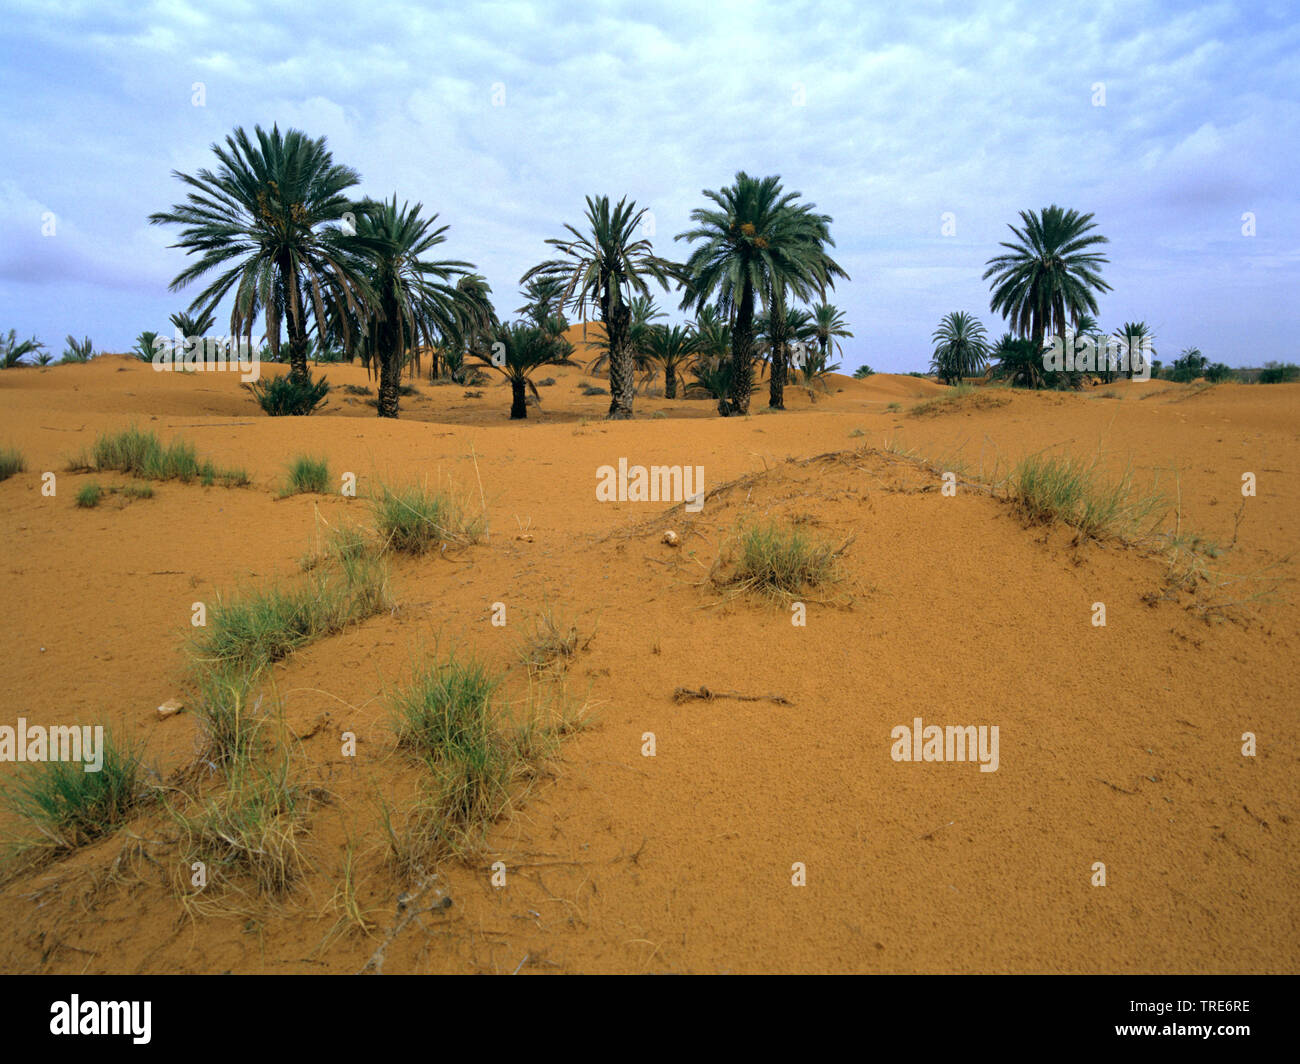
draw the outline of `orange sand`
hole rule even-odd
[[[547,604],[596,637],[569,670],[568,689],[597,713],[469,865],[449,860],[438,870],[455,906],[407,927],[386,949],[385,972],[941,972],[1283,972],[1299,967],[1297,607],[1290,563],[1269,571],[1273,598],[1206,621],[1182,599],[1146,602],[1163,578],[1158,557],[1109,545],[1072,546],[1066,532],[1024,527],[1005,503],[969,486],[943,498],[937,474],[879,450],[888,442],[978,474],[1056,444],[1179,494],[1182,526],[1233,546],[1219,562],[1233,573],[1257,572],[1294,553],[1300,519],[1300,386],[1120,384],[1073,395],[1014,393],[1003,407],[913,419],[908,408],[947,389],[912,377],[839,378],[817,403],[789,388],[786,414],[719,420],[710,402],[637,397],[635,422],[604,423],[607,397],[580,395],[581,369],[559,368],[526,423],[508,422],[509,392],[494,379],[477,399],[424,381],[391,423],[338,386],[367,383],[360,367],[330,367],[331,408],[308,419],[267,419],[231,374],[170,375],[115,355],[88,364],[0,373],[0,444],[22,450],[28,470],[0,484],[0,527],[10,551],[0,575],[1,723],[104,722],[141,741],[164,777],[194,758],[194,716],[157,720],[155,706],[180,696],[191,603],[295,574],[322,521],[367,520],[365,499],[275,496],[289,457],[319,453],[360,482],[448,481],[487,504],[490,538],[457,556],[392,562],[396,610],[306,648],[273,670],[288,724],[302,739],[302,772],[333,796],[312,812],[308,851],[315,868],[283,903],[252,900],[239,916],[190,918],[161,878],[174,856],[174,827],[156,811],[130,822],[156,862],[114,863],[128,838],[120,832],[0,887],[4,972],[350,972],[360,970],[394,922],[401,882],[383,862],[376,796],[401,805],[418,774],[395,750],[383,697],[439,639],[471,649],[527,687],[515,654],[526,621]],[[844,559],[846,604],[809,602],[806,628],[781,606],[722,598],[703,581],[737,519],[769,514],[796,519],[835,543],[855,534]],[[195,442],[201,454],[252,473],[251,489],[155,484],[155,498],[80,511],[72,499],[90,475],[60,472],[100,432],[132,424]],[[704,466],[706,488],[755,472],[771,472],[685,516],[663,504],[597,503],[594,471],[618,461]],[[1001,767],[893,762],[890,731],[921,716],[927,724],[998,724]],[[327,941],[347,840],[356,843],[358,897],[377,929]],[[674,703],[678,685],[789,699]],[[1260,482],[1239,521],[1241,472]],[[340,756],[339,732],[359,736],[355,763]],[[58,472],[58,497],[41,497],[42,471]],[[861,454],[806,464],[785,461],[862,448]],[[507,603],[508,627],[490,626],[491,603]],[[1244,731],[1258,735],[1258,757],[1240,755]],[[504,889],[488,881],[496,860],[508,867]],[[1108,626],[1090,624],[1095,601],[1106,602]],[[1106,863],[1108,886],[1090,885],[1096,861]],[[642,757],[643,733],[656,734],[657,757]],[[807,886],[791,886],[793,863],[807,866]]]

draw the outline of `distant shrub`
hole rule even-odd
[[[309,372],[306,381],[301,381],[289,375],[278,376],[267,379],[250,382],[244,385],[254,396],[263,410],[270,416],[309,416],[323,403],[331,388],[325,376],[313,381]]]
[[[874,374],[876,372],[868,365],[864,365],[857,368],[852,375],[854,379],[865,379]]]
[[[1265,364],[1264,368],[1261,372],[1258,379],[1261,384],[1294,382],[1300,375],[1300,367],[1294,364],[1270,362]]]
[[[1224,381],[1233,379],[1235,375],[1234,370],[1230,367],[1223,363],[1213,363],[1206,367],[1203,374],[1206,381],[1213,383],[1218,383]]]

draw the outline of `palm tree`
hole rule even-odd
[[[816,340],[822,353],[826,355],[831,344],[842,354],[842,345],[838,342],[840,338],[852,338],[854,334],[847,329],[843,312],[833,305],[823,302],[812,307],[812,317]]]
[[[651,295],[638,295],[628,303],[629,317],[627,336],[627,345],[632,353],[633,366],[637,369],[644,370],[648,369],[649,357],[646,348],[650,331],[656,319],[666,317]],[[597,336],[591,342],[591,346],[602,352],[588,364],[587,371],[591,373],[597,372],[610,361],[610,345],[607,336]]]
[[[365,320],[374,356],[379,365],[378,416],[392,418],[398,417],[401,374],[407,354],[421,339],[431,348],[437,339],[460,336],[465,294],[451,279],[472,274],[473,265],[457,260],[426,261],[420,257],[446,240],[447,225],[434,228],[438,215],[421,218],[422,204],[397,206],[395,196],[389,202],[364,201],[356,206],[356,229],[352,254],[359,268],[368,271],[367,286],[373,294],[373,313]]]
[[[636,239],[636,231],[647,209],[639,209],[625,197],[612,208],[608,196],[587,197],[586,235],[566,223],[565,227],[573,237],[547,240],[565,257],[541,263],[524,274],[519,283],[526,285],[535,278],[552,278],[564,281],[562,303],[575,306],[585,323],[589,309],[598,310],[610,350],[610,419],[626,419],[632,416],[634,386],[633,352],[630,345],[631,296],[649,294],[648,279],[654,279],[666,289],[677,271],[673,264],[654,255],[649,239]]]
[[[677,398],[677,379],[680,372],[684,370],[696,355],[696,335],[689,326],[673,325],[658,325],[649,327],[646,342],[647,355],[664,367],[665,377],[664,397],[671,400]]]
[[[798,204],[799,192],[783,193],[779,177],[754,178],[738,171],[733,185],[720,191],[704,190],[704,194],[718,209],[698,208],[690,215],[697,227],[676,237],[698,244],[685,266],[686,291],[681,308],[701,308],[715,297],[720,311],[729,318],[733,335],[731,392],[724,414],[748,413],[753,378],[755,310],[760,300],[777,323],[778,334],[773,340],[771,407],[782,408],[785,376],[785,336],[781,334],[787,292],[802,300],[833,286],[834,277],[848,277],[824,249],[834,245],[829,235],[829,216],[813,214],[813,204]]]
[[[540,396],[530,374],[542,366],[565,361],[572,352],[572,345],[562,338],[557,338],[538,325],[527,322],[516,322],[506,325],[499,325],[493,330],[494,354],[475,352],[476,356],[492,368],[498,370],[510,382],[512,389],[511,419],[527,419],[527,388],[540,401]]]
[[[183,311],[170,315],[169,319],[184,338],[202,337],[212,329],[215,323],[215,319],[210,309],[205,309],[196,314]]]
[[[0,368],[15,368],[28,364],[22,361],[27,355],[41,351],[45,345],[34,337],[23,341],[18,341],[16,330],[11,328],[7,337],[0,337]]]
[[[1132,380],[1138,359],[1144,359],[1149,367],[1151,358],[1156,352],[1153,344],[1154,336],[1144,321],[1127,322],[1113,334],[1123,343],[1127,365],[1127,378]]]
[[[807,365],[808,348],[816,336],[815,327],[811,313],[801,308],[787,307],[784,315],[766,314],[756,319],[756,333],[761,339],[761,347],[776,373],[774,358],[782,358],[786,370],[793,372],[797,381],[799,372]],[[803,352],[803,359],[795,358],[799,352]],[[788,350],[793,344],[795,351]],[[788,358],[781,356],[783,350]]]
[[[944,316],[932,338],[936,345],[931,364],[931,368],[938,376],[941,383],[958,382],[964,377],[977,376],[983,372],[988,356],[988,348],[985,328],[979,320],[963,311],[953,311]]]
[[[1007,331],[991,350],[991,357],[997,361],[992,374],[996,378],[1009,380],[1012,385],[1037,389],[1042,387],[1046,379],[1046,374],[1041,353],[1030,340],[1015,337]]]
[[[226,146],[211,146],[221,165],[215,174],[206,168],[193,175],[172,172],[190,188],[186,202],[150,216],[150,223],[183,225],[178,247],[200,258],[174,278],[169,290],[176,291],[214,270],[220,272],[192,302],[189,311],[212,307],[234,289],[230,331],[250,343],[256,318],[263,313],[272,359],[279,360],[281,321],[286,325],[291,377],[306,382],[309,311],[322,335],[328,302],[344,302],[354,308],[370,296],[364,279],[356,273],[347,254],[348,236],[337,224],[354,206],[343,193],[359,182],[359,175],[350,168],[335,164],[323,138],[313,140],[298,130],[264,132],[259,125],[253,142],[241,126],[226,138]]]
[[[1036,212],[1020,211],[1023,227],[1009,226],[1017,241],[1000,243],[1007,251],[988,260],[983,279],[994,278],[990,308],[1007,319],[1014,334],[1031,339],[1041,352],[1048,331],[1064,340],[1068,322],[1078,323],[1081,314],[1098,312],[1095,293],[1111,290],[1097,271],[1109,259],[1088,249],[1108,242],[1108,238],[1094,231],[1093,213],[1082,214],[1053,205]]]
[[[564,299],[565,283],[561,278],[550,276],[541,276],[532,279],[524,288],[525,304],[515,311],[542,328],[548,320],[561,314]]]

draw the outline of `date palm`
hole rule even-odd
[[[833,305],[825,302],[815,305],[812,309],[813,327],[816,341],[822,354],[829,355],[831,346],[842,355],[842,346],[839,342],[839,338],[853,338],[853,334],[848,328],[843,312]]]
[[[16,329],[10,329],[7,337],[0,337],[0,368],[14,368],[30,364],[22,361],[27,355],[39,352],[46,346],[33,336],[29,340],[18,341]]]
[[[678,378],[696,356],[696,336],[690,326],[674,325],[651,325],[646,338],[646,349],[648,357],[663,366],[665,375],[664,398],[676,400]]]
[[[373,302],[366,323],[374,358],[379,365],[378,416],[388,418],[398,417],[401,375],[408,353],[421,342],[432,348],[439,340],[459,339],[464,321],[466,292],[457,287],[456,280],[472,275],[473,265],[459,260],[428,261],[422,257],[446,240],[447,225],[435,226],[439,216],[421,217],[422,204],[397,206],[395,195],[391,201],[358,203],[351,255],[358,270],[365,270]]]
[[[781,332],[788,295],[803,300],[832,286],[835,277],[848,277],[825,250],[834,244],[829,235],[829,216],[815,214],[811,204],[798,204],[799,192],[784,192],[778,176],[758,179],[739,171],[732,186],[703,192],[714,207],[696,208],[690,216],[696,226],[675,238],[697,244],[684,267],[686,291],[681,308],[700,308],[713,300],[730,322],[733,336],[731,394],[723,410],[727,414],[747,414],[753,382],[756,312],[760,302],[777,323],[778,335],[773,338],[771,406],[781,408],[785,378],[785,337]]]
[[[585,323],[589,311],[595,311],[603,324],[610,354],[610,419],[626,419],[632,417],[634,388],[634,356],[630,334],[632,317],[630,300],[637,295],[650,295],[648,281],[654,280],[667,289],[677,270],[673,264],[653,254],[651,242],[635,234],[647,210],[624,198],[612,207],[608,196],[587,197],[586,233],[566,224],[570,237],[546,240],[562,257],[538,264],[522,276],[520,283],[525,286],[535,279],[556,279],[564,282],[562,302],[575,308]]]
[[[564,281],[559,277],[534,277],[522,290],[527,302],[515,311],[540,327],[545,328],[549,320],[561,315],[565,286]]]
[[[492,334],[492,353],[475,352],[476,356],[490,367],[501,373],[511,385],[512,393],[511,419],[527,419],[527,390],[540,402],[538,390],[531,378],[532,373],[542,366],[564,362],[574,349],[565,339],[554,336],[540,326],[525,321],[496,326]]]
[[[1140,361],[1144,359],[1148,367],[1156,351],[1154,347],[1154,335],[1144,321],[1127,322],[1113,333],[1124,344],[1123,349],[1127,354],[1127,377],[1131,380]]]
[[[202,337],[212,329],[215,323],[215,319],[209,308],[194,314],[184,311],[178,312],[169,316],[169,320],[184,338]]]
[[[983,373],[988,355],[988,347],[985,327],[979,320],[963,311],[953,311],[944,316],[931,340],[937,345],[932,357],[931,368],[937,375],[941,383],[959,382],[964,377],[972,377]]]
[[[1017,240],[999,244],[1007,251],[988,260],[983,279],[994,278],[990,308],[1006,318],[1014,334],[1031,339],[1039,351],[1048,332],[1064,340],[1068,323],[1077,324],[1083,313],[1097,314],[1096,293],[1111,290],[1098,272],[1109,260],[1092,248],[1108,242],[1108,238],[1094,231],[1093,213],[1082,214],[1053,205],[1037,211],[1020,211],[1022,226],[1008,225]]]
[[[215,173],[205,168],[194,175],[172,172],[190,188],[185,202],[150,216],[150,223],[183,226],[177,247],[199,258],[174,278],[169,290],[177,291],[216,271],[216,275],[190,304],[190,312],[212,307],[232,291],[231,335],[244,337],[250,344],[255,320],[263,314],[272,358],[278,362],[282,322],[287,333],[291,376],[307,380],[308,320],[313,317],[319,334],[325,325],[327,303],[338,301],[354,305],[368,298],[366,282],[349,264],[346,228],[338,225],[354,207],[343,192],[360,182],[356,170],[335,164],[323,138],[313,139],[293,128],[282,134],[276,125],[269,133],[257,126],[251,139],[241,126],[212,149],[221,166]]]
[[[997,361],[992,371],[995,378],[1008,380],[1015,387],[1042,388],[1046,379],[1046,371],[1044,367],[1042,352],[1034,346],[1032,341],[1022,338],[1017,338],[1007,331],[991,350],[990,356]]]

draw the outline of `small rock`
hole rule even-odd
[[[679,543],[679,538],[677,533],[672,530],[668,530],[663,533],[662,541],[669,546],[677,546]]]
[[[160,719],[165,719],[181,712],[183,708],[183,704],[179,700],[173,699],[169,699],[157,707],[157,714]]]
[[[516,536],[516,540],[531,543],[535,539],[531,533],[521,533]]]

